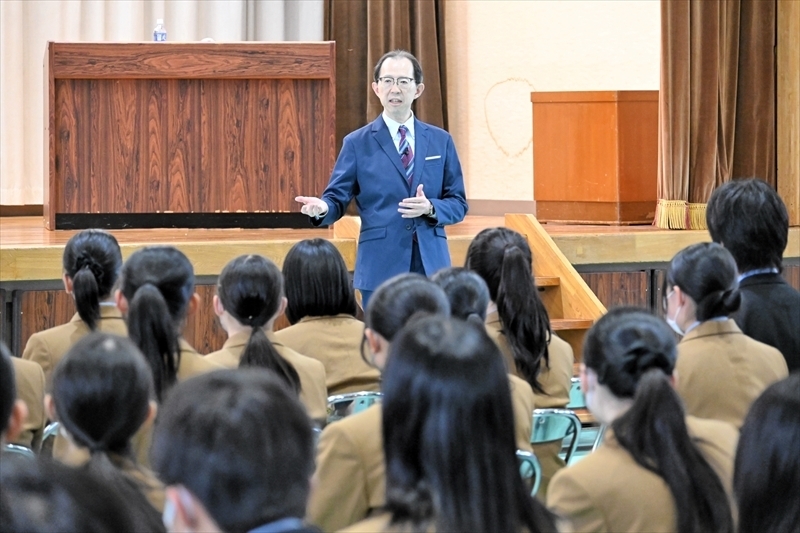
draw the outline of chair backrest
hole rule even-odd
[[[36,459],[36,454],[29,448],[25,446],[13,444],[7,444],[3,447],[5,452],[10,453],[17,454],[30,459]]]
[[[581,429],[581,422],[572,410],[565,409],[535,409],[533,413],[531,443],[536,444],[561,440],[562,444],[565,439],[570,438],[569,445],[564,460],[568,464],[571,457],[577,448]]]
[[[566,407],[568,409],[586,409],[586,404],[585,397],[581,387],[580,378],[574,377],[571,380],[571,387],[569,395],[569,402]]]
[[[380,401],[382,396],[381,392],[363,391],[358,392],[336,395],[328,397],[327,422],[330,423],[341,419],[349,415],[360,412]]]
[[[531,496],[536,497],[541,483],[542,475],[542,471],[540,463],[537,458],[533,453],[521,450],[517,450],[516,454],[519,464],[520,474],[527,485],[531,487]]]
[[[44,430],[42,440],[44,441],[49,438],[57,436],[60,428],[60,422],[56,421],[47,425]]]

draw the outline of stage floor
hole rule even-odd
[[[126,256],[141,247],[156,244],[172,244],[182,249],[193,262],[197,275],[216,275],[231,258],[244,253],[260,253],[281,264],[288,249],[299,240],[317,237],[329,239],[338,247],[352,270],[355,260],[356,238],[335,238],[333,228],[309,229],[143,229],[112,230]],[[671,231],[648,226],[608,226],[545,224],[545,229],[573,265],[595,265],[667,262],[679,250],[691,244],[710,240],[707,231]],[[61,275],[61,256],[65,243],[77,231],[67,230],[47,231],[40,217],[0,217],[0,282],[59,279]],[[462,264],[466,250],[473,237],[482,229],[504,225],[503,217],[468,216],[463,222],[447,228],[453,264]],[[785,254],[787,258],[800,256],[800,228],[791,228],[789,248]]]

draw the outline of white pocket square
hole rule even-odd
[[[431,160],[441,159],[441,155],[435,155],[433,156],[429,156],[425,157],[425,159],[426,161]]]

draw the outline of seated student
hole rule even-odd
[[[27,408],[24,400],[17,398],[14,367],[11,354],[4,344],[0,341],[0,446],[15,442],[23,428],[27,413]]]
[[[795,372],[785,379],[770,386],[754,401],[742,427],[736,454],[734,474],[734,489],[738,510],[738,532],[743,533],[779,533],[797,530],[800,525],[800,457],[797,453],[797,444],[800,440],[800,373]]]
[[[75,344],[60,361],[53,374],[52,393],[47,395],[45,402],[50,419],[61,422],[60,433],[66,437],[68,446],[60,459],[63,463],[75,466],[85,466],[124,495],[129,507],[142,517],[160,525],[160,515],[164,505],[164,489],[153,473],[137,464],[130,441],[143,424],[155,417],[156,403],[150,400],[153,396],[152,372],[138,349],[128,339],[108,334],[92,333]]]
[[[195,290],[194,270],[187,257],[179,250],[171,246],[149,246],[134,252],[124,263],[120,279],[120,288],[115,294],[117,306],[125,317],[131,339],[143,353],[153,373],[155,396],[159,402],[163,400],[171,387],[177,382],[222,367],[201,356],[182,336],[187,316],[195,312],[200,299]],[[137,460],[144,466],[149,466],[149,453],[152,423],[147,422],[134,439]]]
[[[438,271],[431,279],[442,288],[448,298],[451,308],[451,316],[464,320],[475,321],[480,324],[484,324],[486,319],[486,312],[489,302],[489,291],[483,279],[474,272],[460,267],[450,267]],[[532,414],[535,407],[535,396],[531,387],[527,382],[513,374],[509,374],[512,402],[514,409],[514,422],[517,445],[519,449],[526,451],[532,451],[530,443],[532,428]]]
[[[716,243],[699,243],[681,250],[672,260],[666,273],[665,304],[667,322],[683,337],[678,346],[677,374],[677,391],[683,400],[687,413],[698,417],[722,420],[740,427],[753,400],[770,384],[788,375],[786,362],[778,350],[746,336],[728,316],[738,309],[740,301],[736,277],[736,266],[733,258],[726,249]]]
[[[488,286],[491,300],[486,321],[487,331],[504,354],[509,372],[526,380],[534,390],[536,408],[564,408],[568,404],[574,363],[574,355],[571,346],[552,332],[548,313],[539,295],[532,272],[532,254],[526,239],[515,231],[502,227],[482,230],[471,243],[467,252],[466,267],[481,276]],[[553,474],[565,465],[559,457],[562,442],[557,441],[534,445],[533,449],[540,461],[543,473],[540,491],[544,497]]]
[[[741,307],[732,317],[745,335],[776,348],[784,355],[790,373],[800,369],[800,292],[789,285],[781,275],[783,253],[787,246],[789,223],[786,207],[777,192],[763,180],[757,179],[728,181],[714,191],[708,203],[706,213],[707,224],[713,241],[725,246],[735,259],[739,274],[739,287],[742,297]]]
[[[322,362],[326,372],[328,395],[362,391],[378,391],[380,387],[380,372],[366,363],[361,356],[360,349],[364,326],[363,322],[356,319],[356,301],[345,263],[339,251],[327,240],[317,238],[299,242],[292,247],[285,258],[282,269],[287,299],[286,316],[292,325],[275,333],[275,338],[284,345],[302,354]]]
[[[645,531],[652,532],[701,531],[732,532],[734,527],[730,504],[733,462],[738,435],[736,428],[725,422],[685,416],[681,402],[671,385],[676,357],[675,338],[663,321],[641,310],[630,308],[617,308],[608,312],[589,331],[584,344],[581,380],[588,408],[597,420],[608,426],[603,443],[595,452],[557,473],[550,484],[547,503],[552,511],[571,522],[574,531]]]
[[[112,533],[145,531],[152,532],[164,531],[164,526],[156,522],[140,521],[129,509],[127,503],[119,493],[87,470],[70,468],[55,462],[41,459],[33,461],[22,458],[3,457],[3,463],[0,472],[0,529],[5,533]]]
[[[77,312],[68,323],[33,334],[27,342],[22,357],[37,363],[41,366],[49,383],[51,373],[60,359],[75,342],[92,331],[101,331],[126,336],[127,329],[121,314],[114,303],[112,291],[119,276],[122,260],[120,248],[114,236],[104,230],[88,229],[71,236],[65,247],[62,258],[64,287],[67,293],[73,296]]]
[[[242,255],[229,262],[220,273],[217,284],[217,293],[213,300],[214,310],[228,336],[221,350],[208,354],[206,359],[226,368],[234,368],[242,366],[259,366],[274,371],[291,388],[296,392],[313,420],[324,425],[327,414],[327,395],[324,366],[318,361],[300,354],[278,342],[273,331],[274,320],[284,312],[287,302],[283,294],[283,280],[281,272],[273,262],[261,255]]]
[[[178,385],[163,406],[154,435],[153,464],[166,486],[167,507],[164,514],[164,522],[169,531],[301,533],[315,531],[302,525],[314,464],[314,441],[311,423],[303,407],[288,387],[272,372],[260,369],[247,371],[223,370],[207,374]]]
[[[363,519],[374,510],[383,507],[385,500],[385,472],[381,433],[381,405],[373,405],[365,410],[328,425],[322,432],[317,449],[317,463],[315,488],[311,495],[308,510],[308,521],[325,531],[336,531]],[[383,369],[392,339],[413,315],[420,312],[450,316],[449,302],[441,289],[428,279],[418,274],[402,274],[387,280],[371,296],[365,317],[366,328],[364,344],[368,347],[370,360],[378,369]]]
[[[45,377],[42,368],[36,363],[15,357],[11,358],[14,369],[15,381],[17,398],[25,402],[28,414],[20,434],[14,439],[13,443],[27,447],[37,452],[40,447],[47,418],[44,411]]]
[[[556,531],[554,519],[541,503],[531,497],[519,473],[514,435],[511,429],[513,415],[506,368],[498,348],[487,335],[481,322],[477,325],[441,316],[423,316],[412,321],[393,339],[386,367],[383,391],[383,438],[386,461],[386,514],[368,519],[344,530],[350,532],[399,531],[428,532],[527,532]]]

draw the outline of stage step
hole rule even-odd
[[[555,318],[550,320],[551,328],[553,331],[576,330],[588,330],[594,324],[594,320],[590,319],[570,318]]]
[[[560,278],[557,276],[535,276],[535,282],[536,286],[540,288],[549,287],[553,287],[560,286]]]

